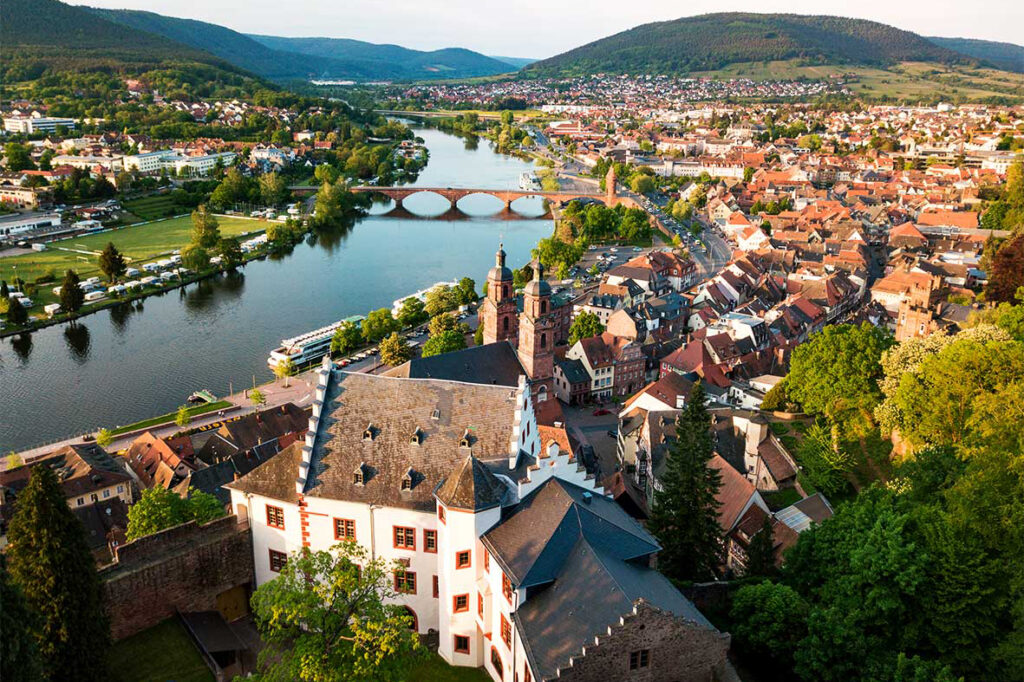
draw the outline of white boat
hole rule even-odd
[[[347,322],[360,322],[366,318],[361,315],[355,315],[298,336],[282,340],[281,346],[272,350],[268,359],[268,366],[272,369],[289,359],[294,365],[299,366],[319,359],[330,352],[330,345],[335,331],[343,324]]]
[[[424,302],[428,293],[438,287],[443,286],[456,287],[459,283],[454,280],[445,282],[437,282],[429,287],[416,292],[412,294],[401,297],[393,301],[392,314],[397,317],[402,308],[403,302],[409,298],[416,298]]]

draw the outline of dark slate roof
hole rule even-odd
[[[590,377],[581,361],[577,359],[567,359],[563,360],[555,360],[556,364],[562,372],[566,380],[570,385],[583,383],[589,385],[590,381]]]
[[[479,511],[500,505],[510,492],[510,488],[500,481],[482,462],[470,455],[450,474],[440,486],[436,494],[437,499],[447,507],[471,511]]]
[[[480,384],[489,384],[512,387],[517,387],[519,376],[525,374],[514,347],[508,341],[476,346],[461,350],[423,358],[415,358],[389,373],[390,376],[418,379],[438,379]]]
[[[621,617],[630,613],[637,600],[641,599],[663,610],[693,622],[696,626],[711,629],[715,627],[664,576],[640,563],[623,561],[605,546],[589,542],[586,537],[580,537],[569,546],[564,563],[556,581],[540,593],[530,597],[513,615],[528,655],[539,675],[538,679],[554,679],[559,667],[568,667],[570,656],[579,655],[583,647],[592,645],[595,636],[607,634],[608,627],[618,624]]]
[[[352,373],[337,373],[330,384],[305,495],[429,511],[435,510],[434,491],[470,453],[481,458],[507,457],[514,420],[515,392],[507,386],[480,385],[430,379],[408,379]],[[226,487],[287,501],[297,500],[295,489],[302,444],[298,441],[243,478]],[[412,490],[401,490],[401,483],[408,473],[413,482]],[[363,484],[355,483],[354,474],[359,469],[363,474]],[[469,432],[470,448],[461,447],[461,440]],[[422,437],[417,444],[411,437],[419,428]],[[363,437],[372,424],[372,437]]]
[[[553,581],[562,571],[568,555],[581,538],[595,547],[599,547],[620,561],[650,555],[660,549],[656,541],[612,499],[557,478],[551,478],[514,506],[503,510],[503,520],[482,537],[482,542],[517,587],[537,586]]]

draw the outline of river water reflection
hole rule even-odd
[[[389,207],[380,205],[349,229],[311,237],[285,256],[252,262],[240,271],[86,317],[75,326],[61,325],[24,336],[0,340],[0,454],[104,426],[113,426],[174,410],[193,390],[208,389],[219,395],[238,387],[272,378],[265,362],[270,349],[284,338],[372,309],[391,305],[393,300],[438,281],[470,276],[481,286],[501,237],[512,265],[524,264],[537,240],[551,233],[551,222],[498,213],[504,205],[493,197],[475,195],[464,198],[458,206],[469,215],[443,219],[376,216]],[[419,129],[431,153],[430,162],[415,184],[422,186],[516,188],[519,174],[532,166],[527,162],[494,154],[485,142],[477,147],[437,130]],[[443,214],[448,206],[441,197],[424,193],[406,199],[404,209],[417,215]],[[543,211],[538,200],[521,198],[513,207],[524,216],[537,216]]]

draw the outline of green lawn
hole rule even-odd
[[[175,617],[156,626],[116,643],[113,647],[110,657],[112,680],[119,682],[213,682],[214,678],[182,626]]]
[[[66,268],[74,269],[83,279],[99,274],[98,255],[108,242],[113,242],[135,267],[156,257],[165,255],[186,245],[190,240],[191,218],[185,216],[126,228],[103,233],[71,238],[48,244],[47,251],[0,259],[0,279],[11,281],[16,270],[18,276],[29,282],[52,273],[57,281],[46,287],[47,291],[58,284]],[[249,232],[261,231],[267,227],[266,222],[241,218],[218,216],[222,236],[234,236]]]
[[[439,655],[432,653],[426,658],[424,663],[416,665],[407,678],[409,682],[488,682],[491,678],[481,669],[449,666]]]
[[[144,420],[124,426],[120,426],[111,430],[111,435],[115,436],[130,431],[143,428],[170,423],[176,418],[177,411],[174,412]],[[224,409],[233,405],[228,401],[223,400],[212,403],[203,404],[188,408],[189,417],[194,417],[214,411]]]
[[[122,202],[122,206],[127,210],[146,220],[151,220],[165,217],[179,213],[188,212],[183,208],[177,205],[169,194],[164,194],[145,197]]]

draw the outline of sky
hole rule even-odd
[[[723,0],[699,9],[671,0],[645,0],[631,3],[620,0],[400,0],[88,0],[73,0],[71,4],[144,10],[219,24],[242,32],[294,37],[310,36],[358,39],[378,43],[392,43],[423,50],[447,47],[463,47],[491,55],[544,58],[641,24],[708,12],[738,11],[841,15],[874,20],[925,35],[978,38],[1023,44],[1021,29],[1024,25],[1024,3],[1020,0],[880,0],[789,0],[785,3],[748,0]]]

